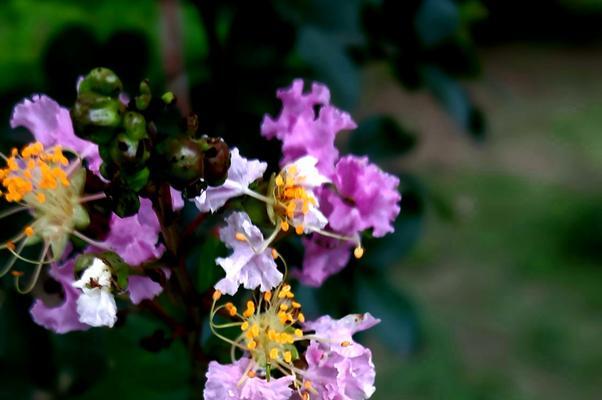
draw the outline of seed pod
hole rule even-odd
[[[201,139],[204,143],[205,150],[204,165],[204,176],[206,183],[210,186],[218,186],[223,184],[226,179],[230,165],[230,153],[228,145],[224,142],[222,138],[212,138],[205,136]]]
[[[188,185],[196,181],[203,179],[204,169],[204,155],[201,147],[199,143],[188,137],[183,135],[169,137],[162,141],[157,147],[157,151],[160,156],[160,163],[171,184],[178,190],[182,190]]]
[[[134,139],[125,133],[119,133],[114,139],[110,145],[110,155],[111,161],[121,168],[132,170],[137,169],[144,165],[150,156],[148,140],[145,139],[139,140]]]

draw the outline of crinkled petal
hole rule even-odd
[[[68,109],[61,107],[52,99],[44,95],[34,95],[31,99],[27,99],[15,106],[10,123],[12,128],[22,126],[27,128],[34,135],[35,139],[47,147],[59,145],[66,149],[72,149],[88,162],[88,168],[93,172],[97,173],[102,162],[98,152],[98,146],[91,142],[82,139],[76,136],[74,132],[73,127]]]
[[[80,322],[84,323],[91,326],[96,327],[104,326],[113,327],[117,319],[117,309],[115,300],[112,294],[107,289],[96,288],[80,295],[77,301],[77,310]]]
[[[159,222],[152,208],[151,200],[140,198],[140,208],[137,214],[131,217],[121,218],[116,215],[112,216],[110,224],[110,230],[109,234],[102,244],[110,248],[123,258],[126,263],[133,265],[137,265],[151,259],[159,258],[165,250],[164,246],[159,243],[159,235],[160,227]]]
[[[243,358],[233,363],[224,365],[213,361],[209,363],[208,370],[206,376],[207,380],[203,394],[205,400],[289,400],[293,392],[290,386],[292,382],[292,377],[273,378],[269,381],[258,377],[250,378],[242,375],[246,372],[250,360],[247,358]]]
[[[381,237],[394,231],[393,223],[400,211],[400,204],[401,196],[398,189],[400,179],[383,171],[375,165],[370,163],[367,157],[345,156],[337,162],[333,181],[338,193],[330,192],[328,199],[332,211],[327,215],[330,226],[337,231],[352,234],[371,228],[373,236]]]
[[[150,278],[143,276],[131,275],[128,279],[128,290],[130,298],[133,304],[138,304],[144,300],[149,300],[153,298],[161,293],[163,289],[161,285]]]
[[[231,164],[229,169],[227,178],[223,185],[216,187],[209,187],[199,196],[194,201],[201,212],[214,212],[220,208],[230,199],[242,195],[251,183],[263,176],[268,164],[257,160],[249,160],[241,156],[237,148],[231,148]]]
[[[283,275],[278,269],[269,248],[262,250],[264,239],[261,232],[251,221],[248,215],[243,212],[235,212],[226,218],[226,224],[220,231],[220,238],[233,252],[229,257],[216,259],[216,263],[224,269],[226,276],[216,284],[215,288],[220,291],[231,295],[235,294],[240,285],[248,289],[254,289],[258,287],[263,291],[270,290],[281,282]],[[243,234],[246,240],[237,239],[237,234]]]
[[[315,234],[311,239],[303,239],[303,242],[305,250],[302,268],[302,271],[295,271],[297,277],[300,281],[309,286],[318,287],[329,277],[337,273],[346,266],[350,258],[352,244],[348,242],[324,237]]]
[[[304,82],[297,78],[289,88],[278,90],[277,96],[282,102],[282,109],[280,114],[276,119],[266,115],[262,121],[261,130],[262,135],[268,139],[277,138],[282,141],[283,156],[282,165],[305,155],[312,155],[319,160],[318,168],[324,175],[331,175],[339,153],[334,144],[336,135],[343,130],[354,129],[356,125],[348,113],[341,111],[330,104],[330,94],[328,88],[322,84],[314,83],[309,93],[303,93]],[[320,108],[318,113],[313,109]]]
[[[36,300],[30,311],[33,319],[35,323],[55,332],[61,334],[73,331],[87,330],[89,326],[79,321],[79,316],[77,312],[77,300],[81,292],[73,287],[74,277],[74,260],[72,259],[61,265],[55,263],[50,266],[49,275],[62,285],[64,299],[62,303],[55,307],[48,306],[40,299]]]

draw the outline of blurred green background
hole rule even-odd
[[[241,148],[244,154],[277,161],[278,145],[259,138],[261,115],[279,110],[273,93],[296,77],[321,80],[332,88],[334,103],[350,111],[361,127],[355,133],[340,135],[340,147],[346,152],[367,152],[383,167],[401,176],[403,198],[397,233],[367,248],[367,258],[330,280],[322,291],[305,290],[307,308],[334,313],[371,311],[386,322],[363,338],[374,350],[377,369],[377,399],[602,399],[602,123],[602,0],[463,1],[441,0],[332,0],[235,2],[150,0],[110,1],[6,0],[0,3],[0,107],[2,150],[28,139],[9,130],[8,123],[13,105],[24,97],[42,91],[67,106],[75,100],[75,78],[98,64],[115,69],[131,89],[146,76],[157,89],[168,87],[191,96],[184,104],[199,114],[201,129]],[[0,399],[73,399],[120,398],[188,399],[189,368],[185,351],[177,344],[155,354],[144,349],[142,338],[155,332],[159,324],[143,315],[129,315],[120,328],[56,336],[32,324],[28,312],[32,298],[16,296],[7,278],[0,287]],[[347,298],[350,281],[355,298]]]

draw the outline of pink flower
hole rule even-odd
[[[309,93],[303,94],[303,80],[297,78],[290,88],[277,90],[277,96],[283,103],[282,111],[277,119],[265,115],[261,127],[261,134],[268,139],[277,138],[282,141],[283,158],[281,164],[286,164],[305,155],[311,155],[319,160],[318,168],[323,174],[328,176],[333,172],[334,164],[339,154],[334,144],[336,135],[343,130],[353,129],[357,126],[348,113],[340,110],[330,104],[330,93],[327,87],[321,84],[314,83]],[[319,112],[314,111],[314,107],[320,107]]]
[[[393,222],[399,214],[401,196],[398,190],[399,179],[394,176],[383,171],[375,165],[370,163],[367,157],[346,156],[340,159],[336,165],[333,181],[338,193],[330,192],[327,199],[333,209],[327,216],[331,227],[336,231],[350,235],[371,228],[373,236],[381,237],[394,231]]]
[[[303,328],[315,331],[316,340],[312,340],[305,354],[308,366],[304,375],[305,379],[310,381],[312,386],[318,393],[320,399],[337,400],[359,400],[368,399],[374,393],[375,371],[371,351],[363,346],[353,341],[352,336],[357,332],[368,329],[380,322],[368,313],[349,315],[339,320],[334,320],[328,316],[324,316],[315,321],[306,323]]]
[[[248,215],[243,212],[233,212],[226,220],[226,226],[220,229],[220,238],[227,246],[233,250],[232,254],[226,258],[217,258],[215,262],[225,270],[226,276],[215,285],[216,289],[223,293],[234,295],[241,284],[248,289],[253,289],[260,287],[261,291],[270,290],[281,282],[283,277],[282,273],[278,270],[270,249],[265,247],[262,233],[251,221]]]
[[[102,162],[98,152],[98,146],[95,144],[82,139],[75,135],[73,127],[68,109],[61,107],[52,99],[44,95],[35,95],[30,99],[26,99],[21,103],[15,106],[10,123],[12,129],[21,126],[26,127],[34,136],[36,140],[42,143],[45,147],[49,147],[59,145],[66,149],[73,150],[88,162],[88,167],[92,172],[97,173]]]
[[[59,283],[62,287],[64,299],[62,303],[55,307],[46,305],[40,298],[36,300],[30,311],[33,319],[35,323],[55,332],[61,334],[73,331],[87,330],[89,326],[80,322],[77,310],[77,300],[81,292],[72,286],[74,279],[74,259],[70,259],[61,265],[54,263],[50,266],[49,275]]]
[[[291,376],[282,377],[277,379],[273,378],[268,381],[259,377],[250,377],[245,373],[253,369],[248,366],[252,361],[247,358],[243,358],[231,364],[223,365],[213,361],[209,365],[206,376],[207,380],[204,391],[204,400],[287,400],[291,398],[292,392],[290,386],[293,380]]]

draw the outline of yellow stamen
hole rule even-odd
[[[295,227],[295,231],[298,235],[302,235],[304,231],[304,226],[302,225],[298,225]]]
[[[278,349],[274,348],[272,348],[269,354],[270,358],[270,359],[275,360],[278,358],[279,354],[279,353]]]
[[[305,321],[305,317],[303,313],[299,313],[297,319],[302,323],[306,322]]]
[[[300,337],[304,336],[303,335],[303,333],[301,329],[295,329],[295,336]]]
[[[28,237],[29,237],[33,236],[34,232],[33,228],[30,226],[26,226],[26,228],[24,230],[25,235]]]
[[[246,320],[241,326],[241,330],[244,331],[248,330],[249,326],[249,324]]]
[[[244,242],[247,241],[247,237],[242,233],[241,232],[237,232],[235,235],[235,238],[236,240]]]
[[[217,301],[221,298],[222,294],[219,290],[215,290],[212,296],[213,301]]]
[[[249,343],[248,341],[247,348],[252,351],[253,350],[257,347],[257,343],[253,340],[252,339]]]
[[[264,300],[268,302],[271,300],[272,296],[272,295],[271,291],[266,291],[264,294]]]
[[[289,229],[289,223],[286,221],[282,221],[281,224],[281,229],[285,232],[287,232]]]
[[[357,246],[354,250],[353,254],[356,259],[360,259],[363,255],[364,254],[364,250],[363,247],[359,246]]]
[[[285,353],[284,351],[283,357],[285,361],[285,362],[290,363],[292,360],[292,353],[290,351],[286,351]]]

